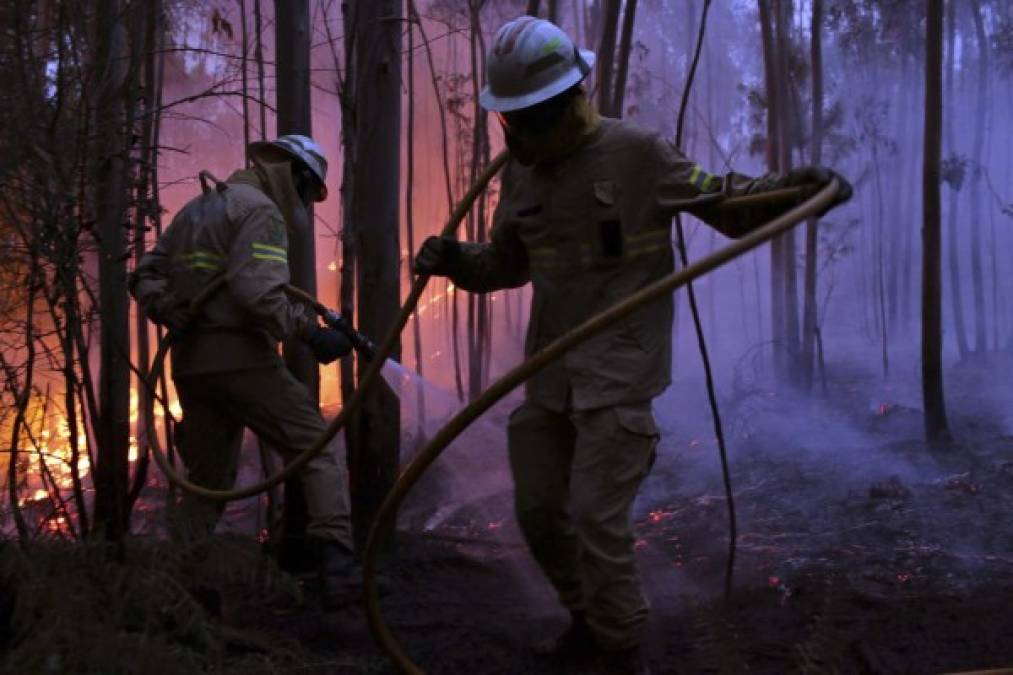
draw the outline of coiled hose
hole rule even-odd
[[[376,577],[379,553],[389,532],[393,530],[400,504],[428,467],[436,460],[446,447],[474,421],[502,398],[561,355],[644,306],[661,298],[678,288],[748,252],[811,217],[823,212],[832,205],[839,189],[839,182],[835,179],[817,193],[799,205],[746,236],[682,269],[656,281],[579,325],[515,367],[491,385],[443,426],[402,473],[385,499],[371,526],[364,562],[364,578],[368,618],[374,637],[390,659],[402,672],[412,675],[420,675],[424,672],[407,656],[383,619],[379,601]],[[766,202],[800,194],[797,190],[788,189],[756,194],[723,202],[721,207],[736,208],[749,204]]]

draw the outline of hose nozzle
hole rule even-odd
[[[339,313],[333,310],[328,309],[322,316],[325,323],[329,326],[345,335],[349,340],[356,351],[364,358],[368,361],[372,360],[377,352],[377,348],[370,338],[355,329],[347,319]]]

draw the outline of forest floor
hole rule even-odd
[[[645,648],[655,673],[938,673],[1013,666],[1013,436],[1006,435],[1013,387],[995,373],[1013,372],[1008,356],[958,367],[946,373],[954,442],[943,449],[924,444],[913,372],[908,386],[886,384],[880,375],[848,369],[831,372],[827,392],[815,397],[791,397],[740,384],[725,406],[739,527],[734,593],[728,603],[721,599],[727,543],[727,511],[706,414],[669,413],[699,396],[676,388],[660,400],[656,411],[664,434],[657,464],[645,484],[635,512],[638,552],[646,591],[653,607]],[[470,445],[438,468],[404,509],[396,550],[384,567],[393,591],[382,600],[386,621],[409,655],[428,673],[464,674],[555,673],[527,650],[529,643],[563,628],[566,618],[523,547],[512,514],[501,439],[490,438],[482,460],[466,460]],[[97,669],[93,672],[198,672],[342,674],[393,672],[372,640],[359,602],[351,601],[345,610],[327,613],[317,610],[312,587],[282,575],[218,574],[222,600],[219,618],[202,617],[199,630],[176,621],[172,639],[158,636],[159,625],[136,620],[133,630],[147,635],[137,653],[158,654],[140,670]],[[3,664],[9,672],[77,672],[68,660],[46,661],[31,650],[56,652],[70,639],[58,633],[27,641],[14,622]],[[256,545],[247,539],[232,541],[233,559],[256,558]],[[487,434],[502,428],[503,412],[492,416]],[[464,475],[474,489],[466,495],[454,494]]]

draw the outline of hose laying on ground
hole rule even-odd
[[[729,523],[729,539],[725,570],[724,589],[725,601],[730,599],[733,585],[737,548],[737,518],[725,437],[707,343],[704,333],[695,291],[691,282],[687,282],[686,289],[705,377],[707,393],[719,455]],[[711,0],[704,0],[698,35],[693,58],[682,95],[676,126],[676,147],[681,149],[685,122],[685,115],[702,51]],[[686,240],[681,215],[677,213],[675,217],[677,238],[677,246],[683,268],[689,265]]]
[[[379,553],[387,536],[394,528],[398,508],[405,497],[428,467],[437,459],[444,449],[474,421],[498,401],[551,362],[579,344],[644,306],[669,294],[674,290],[744,254],[790,229],[809,217],[821,213],[831,206],[841,186],[835,179],[817,193],[799,205],[746,236],[676,272],[657,280],[563,335],[504,375],[458,413],[434,435],[427,445],[406,468],[386,497],[371,526],[364,562],[364,577],[368,619],[375,639],[394,664],[404,673],[419,675],[424,673],[405,653],[383,619],[379,601],[376,577]],[[751,195],[747,198],[726,200],[722,205],[733,208],[785,198],[788,194],[799,195],[799,190],[789,189]]]
[[[277,473],[255,484],[228,490],[214,490],[195,484],[179,473],[166,456],[156,433],[153,406],[145,406],[145,421],[150,447],[156,463],[169,480],[188,492],[201,497],[218,501],[230,501],[250,497],[265,491],[294,476],[305,467],[308,462],[327,446],[353,413],[359,409],[365,395],[380,378],[380,371],[399,341],[401,332],[407,324],[429,280],[428,276],[423,275],[416,278],[395,324],[390,330],[367,367],[353,396],[345,402],[341,410],[313,445],[302,452]],[[441,236],[453,236],[477,198],[510,157],[505,150],[497,155],[484,170],[458,204],[441,232]],[[160,343],[145,383],[149,390],[155,391],[158,380],[163,375],[165,358],[172,340],[167,335]],[[226,283],[223,277],[219,277],[202,290],[190,305],[195,311]],[[297,299],[308,303],[321,315],[328,309],[304,291],[288,285],[285,292]]]

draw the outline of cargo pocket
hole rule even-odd
[[[614,181],[600,181],[593,184],[592,228],[590,245],[592,264],[599,267],[619,265],[626,257],[628,245],[624,231],[618,203],[618,187]]]
[[[619,426],[627,439],[628,448],[623,448],[622,451],[634,453],[641,455],[634,461],[639,470],[641,479],[648,474],[654,464],[656,457],[656,451],[660,437],[660,433],[654,419],[650,404],[619,405],[614,408]]]

